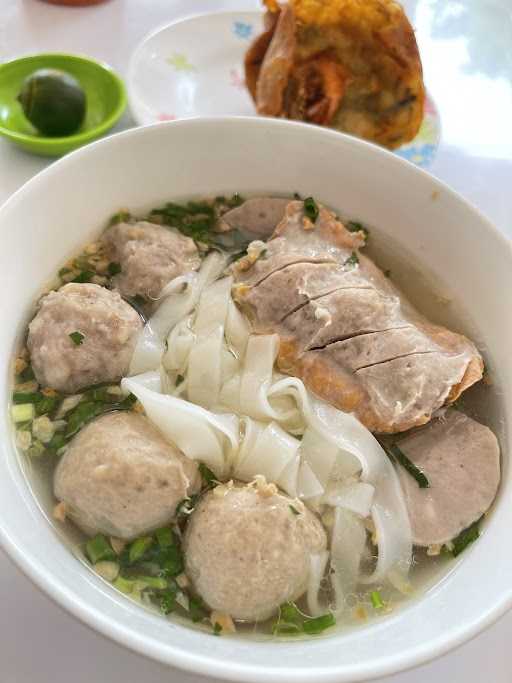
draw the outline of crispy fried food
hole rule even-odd
[[[267,8],[264,33],[255,40],[247,52],[245,62],[246,82],[259,114],[289,118],[333,127],[394,149],[415,137],[422,122],[425,95],[420,58],[413,30],[401,6],[392,0],[291,0],[285,5],[280,5],[274,0],[264,0]]]

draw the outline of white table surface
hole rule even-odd
[[[440,113],[442,133],[440,146],[429,170],[455,188],[481,209],[502,231],[512,237],[512,0],[411,0],[404,3],[415,26],[423,60],[425,81]],[[88,629],[51,602],[18,571],[0,549],[0,683],[164,683],[198,683],[204,679],[164,667],[125,650]],[[84,53],[108,62],[122,74],[126,73],[130,53],[143,36],[158,26],[188,14],[217,9],[258,9],[257,0],[112,0],[100,6],[80,9],[51,6],[37,0],[0,0],[0,61],[23,54],[48,51]],[[511,683],[512,661],[507,651],[512,641],[512,612],[468,644],[428,665],[383,679],[383,683],[482,683]],[[48,166],[49,160],[31,156],[0,139],[0,203],[37,172]],[[117,127],[118,131],[134,124],[128,112]],[[468,586],[468,599],[477,587]]]

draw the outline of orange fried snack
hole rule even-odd
[[[420,57],[413,30],[401,6],[392,0],[292,0],[281,6],[274,0],[266,0],[265,31],[250,46],[245,59],[246,83],[260,114],[294,119],[332,127],[372,141],[390,148],[395,148],[415,137],[422,122],[425,95]]]

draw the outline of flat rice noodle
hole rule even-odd
[[[357,458],[361,467],[361,480],[372,485],[375,491],[371,512],[377,533],[378,545],[378,559],[375,569],[371,575],[360,577],[361,582],[372,583],[383,581],[392,570],[397,577],[406,577],[410,567],[412,552],[412,540],[409,520],[402,491],[394,468],[380,445],[370,432],[353,416],[342,412],[309,394],[300,379],[290,377],[279,381],[271,390],[288,391],[294,394],[308,425],[327,440],[339,448],[338,458],[342,458],[344,454]]]
[[[198,307],[194,326],[195,342],[189,354],[188,361],[188,399],[194,403],[209,408],[218,404],[222,378],[221,367],[221,358],[224,345],[224,331],[228,310],[228,305],[231,300],[232,277],[228,277],[217,281],[211,285],[202,292]]]
[[[354,593],[360,578],[360,568],[361,560],[366,544],[366,531],[362,519],[348,510],[341,508],[335,508],[334,522],[331,539],[331,583],[334,590],[336,605],[336,613],[341,614],[347,605],[347,598]]]
[[[301,443],[301,452],[303,460],[308,464],[321,486],[325,489],[330,479],[331,475],[337,456],[339,450],[337,446],[328,441],[312,429],[309,428],[305,430]]]
[[[267,393],[272,381],[274,364],[279,348],[279,335],[250,335],[248,342],[241,376],[240,391],[240,412],[255,419],[261,420],[270,419],[275,420],[280,417],[268,402]]]
[[[263,475],[270,482],[276,482],[290,462],[296,459],[300,444],[298,440],[288,434],[276,423],[272,422],[259,431],[256,437],[245,451],[242,458],[238,460],[234,472],[235,477],[244,481],[251,481],[257,475]],[[252,435],[246,433],[245,441]]]
[[[284,491],[293,498],[298,497],[298,481],[299,469],[301,462],[300,456],[298,454],[295,459],[291,461],[283,471],[276,483]]]
[[[157,393],[148,389],[135,377],[122,379],[122,387],[136,395],[143,406],[147,416],[166,438],[177,446],[190,459],[202,461],[221,479],[229,474],[229,464],[239,447],[239,421],[237,416],[228,414],[215,414],[180,398]]]
[[[307,602],[309,614],[314,617],[320,616],[326,612],[326,608],[321,606],[319,600],[319,594],[321,585],[329,556],[328,550],[320,553],[311,555],[310,560],[310,568],[307,591]]]
[[[192,316],[188,315],[176,324],[168,336],[167,341],[167,350],[164,354],[162,361],[163,366],[169,371],[184,375],[188,364],[189,355],[195,341],[195,334],[192,328]]]
[[[243,358],[246,352],[247,345],[250,334],[249,324],[238,308],[230,297],[228,305],[228,310],[225,328],[225,335],[228,346],[237,356],[239,359]]]
[[[166,285],[162,291],[160,298],[162,302],[142,330],[138,338],[131,361],[129,371],[130,376],[157,369],[160,364],[164,350],[164,341],[175,325],[193,310],[199,299],[202,290],[209,284],[217,279],[227,265],[227,257],[217,252],[213,252],[205,258],[198,271],[179,276]]]
[[[324,492],[324,488],[318,480],[308,463],[302,460],[299,467],[297,481],[297,491],[298,497],[304,500],[313,499],[321,496]]]
[[[240,375],[237,371],[233,376],[226,380],[221,388],[219,395],[219,404],[221,408],[235,412],[239,412],[240,382],[241,380]]]
[[[334,507],[341,507],[364,518],[370,515],[375,492],[375,488],[370,484],[363,482],[353,481],[345,483],[345,482],[329,486],[321,499],[321,503]]]

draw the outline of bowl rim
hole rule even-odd
[[[88,65],[107,74],[115,88],[117,102],[111,114],[95,127],[69,136],[58,136],[54,137],[28,134],[15,131],[0,124],[0,135],[19,143],[33,146],[43,150],[48,147],[66,147],[82,144],[99,136],[108,131],[119,119],[125,110],[128,102],[127,90],[124,82],[114,69],[105,61],[92,58],[87,55],[55,52],[47,53],[32,53],[11,59],[0,64],[0,74],[14,65],[23,62],[37,61],[48,58],[59,58]]]
[[[291,680],[301,683],[310,683],[313,676],[316,683],[355,683],[390,675],[424,664],[460,646],[494,623],[512,607],[512,589],[506,594],[502,594],[476,619],[463,623],[449,631],[394,656],[355,666],[321,666],[304,669],[297,665],[277,670],[263,665],[221,660],[208,654],[196,655],[169,642],[166,652],[150,637],[134,632],[120,621],[115,621],[87,603],[82,597],[62,587],[52,574],[48,574],[33,556],[29,545],[25,549],[9,533],[0,518],[0,545],[24,575],[56,604],[90,628],[122,646],[150,659],[193,673],[205,676],[250,683],[268,683],[269,678],[275,683],[287,683]],[[270,126],[283,129],[293,127],[307,135],[321,135],[335,139],[342,136],[346,145],[355,147],[364,146],[375,157],[393,159],[392,163],[408,167],[409,173],[423,175],[434,188],[445,192],[472,212],[508,253],[512,262],[512,242],[477,208],[456,191],[423,169],[387,150],[371,143],[336,131],[298,122],[262,117],[240,116],[214,116],[182,119],[128,129],[76,150],[40,172],[29,180],[0,206],[0,213],[22,201],[25,194],[40,182],[40,177],[50,177],[76,161],[80,156],[94,153],[95,146],[109,144],[120,139],[153,134],[156,130],[211,125],[251,126],[258,127]]]

